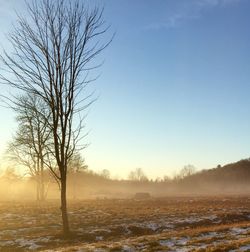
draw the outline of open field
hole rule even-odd
[[[69,212],[72,234],[71,239],[63,239],[60,234],[61,228],[61,222],[59,202],[48,202],[41,205],[29,202],[23,203],[14,202],[10,203],[4,202],[0,203],[0,251],[30,251],[34,250],[41,251],[109,251],[250,251],[250,197],[200,197],[193,198],[179,197],[177,198],[159,198],[138,201],[126,199],[122,200],[87,200],[76,202],[69,202]]]

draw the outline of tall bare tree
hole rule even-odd
[[[96,7],[91,9],[84,5],[83,1],[77,0],[68,1],[64,0],[40,0],[27,4],[28,14],[28,20],[24,17],[19,16],[14,32],[9,37],[11,43],[14,50],[13,53],[4,52],[1,57],[1,61],[8,73],[1,73],[2,82],[14,88],[36,96],[42,99],[51,113],[52,120],[48,122],[48,127],[51,129],[53,141],[53,148],[52,153],[54,156],[58,167],[59,173],[52,169],[50,169],[60,184],[61,194],[61,209],[63,224],[63,231],[64,235],[68,235],[70,230],[68,221],[66,196],[68,163],[75,150],[82,147],[81,144],[83,124],[82,117],[77,120],[76,115],[80,113],[88,107],[93,100],[91,94],[86,94],[86,85],[92,80],[88,77],[89,72],[97,67],[96,57],[108,46],[112,39],[103,43],[99,40],[105,35],[108,28],[103,20],[103,10]],[[9,73],[12,73],[11,78]]]

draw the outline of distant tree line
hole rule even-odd
[[[78,157],[72,164],[72,168],[69,169],[68,178],[68,185],[69,187],[68,196],[73,199],[90,198],[127,197],[132,196],[137,192],[148,192],[153,195],[166,196],[193,194],[212,194],[216,193],[245,194],[250,192],[249,184],[250,174],[250,160],[248,159],[223,166],[218,166],[214,169],[204,170],[194,172],[194,167],[190,165],[185,166],[180,172],[171,178],[167,176],[159,177],[155,179],[151,179],[147,177],[142,169],[132,171],[133,177],[130,172],[127,179],[113,179],[109,171],[105,169],[99,172],[90,171],[85,164],[84,160]],[[8,168],[5,173],[0,174],[0,184],[6,184],[6,187],[14,188],[16,184],[23,184],[35,181],[35,178],[31,176],[21,176],[12,168]],[[44,177],[46,188],[46,196],[50,194],[56,187],[54,180],[52,180],[46,169]],[[140,176],[134,176],[138,171]]]

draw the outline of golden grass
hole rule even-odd
[[[250,244],[250,224],[249,218],[250,212],[250,200],[246,197],[234,197],[225,199],[220,197],[214,198],[209,197],[205,198],[178,198],[152,199],[144,201],[126,200],[89,200],[74,202],[69,202],[69,215],[73,233],[70,239],[66,240],[61,237],[61,223],[59,202],[47,202],[43,204],[37,204],[29,202],[23,203],[1,203],[0,208],[0,251],[28,251],[29,245],[21,247],[18,243],[11,245],[1,245],[1,242],[13,241],[22,238],[28,241],[35,240],[35,245],[42,245],[37,250],[51,249],[55,251],[77,251],[80,247],[87,251],[91,251],[95,248],[105,249],[109,251],[121,251],[124,246],[129,246],[137,251],[164,251],[173,250],[169,244],[160,241],[170,241],[181,248],[190,246],[190,251],[226,251],[230,249],[236,249],[246,244]],[[230,231],[234,228],[249,228],[247,233],[239,236]],[[49,237],[47,241],[38,241],[42,237]],[[222,235],[205,236],[212,232]],[[177,243],[185,238],[187,240],[185,244]],[[201,244],[207,246],[202,249]]]

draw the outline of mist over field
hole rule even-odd
[[[67,196],[70,200],[93,199],[131,199],[135,197],[136,193],[148,193],[150,197],[183,196],[202,196],[235,195],[249,195],[250,191],[250,160],[246,159],[230,164],[212,169],[199,171],[195,171],[193,166],[186,166],[177,174],[172,179],[166,176],[162,178],[150,179],[146,176],[142,169],[138,168],[130,172],[130,176],[126,179],[119,180],[110,178],[109,170],[105,170],[99,173],[94,173],[93,171],[86,169],[79,171],[74,171],[68,174],[68,187]],[[28,176],[24,177],[15,173],[14,169],[7,169],[0,177],[1,186],[0,191],[1,199],[8,201],[17,200],[21,198],[24,200],[37,200],[37,187],[36,178]],[[58,185],[47,171],[44,182],[46,194],[46,199],[52,200],[60,198],[60,191]]]

